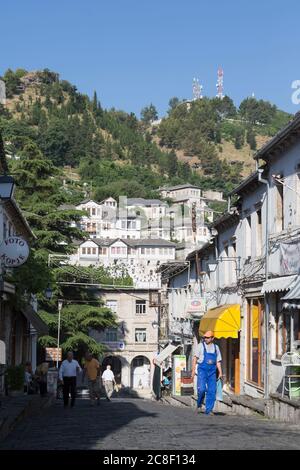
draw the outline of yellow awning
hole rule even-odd
[[[240,304],[228,304],[222,306],[211,309],[203,316],[200,322],[199,333],[202,337],[208,329],[209,330],[213,331],[216,338],[238,338],[238,333],[240,329]]]

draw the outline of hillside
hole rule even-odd
[[[221,168],[220,162],[227,163],[244,177],[253,171],[254,167],[253,154],[263,145],[291,119],[291,115],[280,110],[269,102],[253,98],[245,98],[237,109],[230,97],[225,96],[223,100],[216,98],[205,98],[192,101],[186,101],[180,102],[176,97],[170,100],[168,114],[158,125],[152,126],[153,140],[166,151],[171,148],[175,153],[179,161],[187,163],[202,177],[213,175],[217,177]]]
[[[14,158],[19,158],[28,142],[33,142],[44,156],[57,168],[69,167],[60,177],[66,187],[70,186],[70,191],[88,194],[99,200],[111,195],[115,197],[125,194],[130,197],[155,197],[157,188],[162,185],[188,182],[199,185],[204,189],[215,189],[227,192],[240,182],[242,177],[250,173],[253,168],[252,154],[291,117],[266,102],[246,98],[238,110],[228,96],[222,100],[205,98],[194,102],[181,103],[173,99],[168,113],[159,126],[151,126],[151,117],[154,107],[144,108],[141,121],[135,115],[113,109],[103,110],[95,92],[92,99],[78,92],[75,86],[65,80],[61,80],[58,74],[48,70],[28,72],[20,68],[14,72],[8,69],[2,78],[6,82],[7,102],[5,108],[0,104],[0,128],[9,154]]]

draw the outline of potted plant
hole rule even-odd
[[[24,390],[24,378],[25,372],[24,367],[23,365],[20,365],[16,366],[9,366],[6,370],[6,381],[9,394],[9,395],[13,396],[17,396],[22,394]]]

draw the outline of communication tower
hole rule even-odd
[[[202,99],[203,97],[202,92],[203,86],[199,83],[199,79],[195,78],[193,80],[192,91],[193,89],[193,100]]]
[[[224,92],[223,84],[224,76],[224,72],[222,68],[220,67],[218,68],[217,77],[217,85],[216,83],[217,91],[217,95],[216,95],[219,99],[223,99],[224,97],[223,90]]]

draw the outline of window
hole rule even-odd
[[[227,259],[229,256],[229,247],[227,246],[225,246],[223,252],[223,256],[225,261],[222,263],[223,267],[224,280],[224,284],[226,284],[230,283],[231,279],[230,278],[230,268],[229,264],[231,264]]]
[[[84,246],[82,249],[82,254],[85,255],[86,253],[86,249]]]
[[[132,229],[136,229],[136,223],[134,220],[132,223]]]
[[[146,300],[136,300],[136,314],[146,314]]]
[[[95,255],[96,255],[96,248],[92,248],[92,254]]]
[[[92,215],[96,215],[96,208],[92,208]]]
[[[111,253],[114,254],[116,254],[116,248],[114,247],[111,248]]]
[[[100,247],[99,250],[99,254],[102,255],[106,255],[107,253],[107,248],[105,247]]]
[[[87,248],[87,254],[90,255],[91,253],[91,248]]]
[[[117,300],[107,300],[106,303],[106,307],[111,309],[114,313],[117,313]]]
[[[143,254],[144,256],[145,252],[145,248],[141,248],[141,254]]]
[[[261,209],[257,211],[257,228],[256,247],[256,254],[257,256],[261,256],[262,254],[262,218]]]
[[[126,222],[124,221],[121,222],[121,227],[122,229],[126,229]]]
[[[245,242],[246,246],[245,247],[245,251],[246,257],[250,257],[251,255],[251,217],[249,216],[245,218]]]
[[[283,189],[284,189],[282,184],[278,183],[275,185],[276,191],[276,225],[277,231],[281,231],[284,230],[284,216]]]
[[[262,387],[264,383],[264,356],[265,352],[263,348],[264,340],[264,307],[261,299],[252,299],[248,301],[248,312],[247,335],[248,339],[247,352],[247,377],[249,381],[255,383],[258,387]]]
[[[154,255],[156,254],[156,249],[155,248],[151,248],[151,254]]]
[[[140,343],[146,343],[146,328],[136,328],[135,331],[135,342]]]
[[[105,341],[108,342],[117,342],[117,328],[110,328],[105,330]]]

